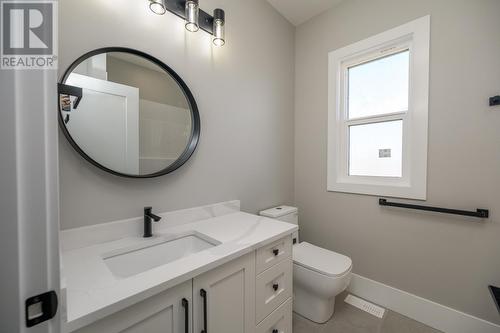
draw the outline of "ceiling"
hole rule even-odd
[[[267,0],[270,4],[288,20],[294,25],[297,26],[305,22],[311,18],[329,9],[343,1],[344,0]]]

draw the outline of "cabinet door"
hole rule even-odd
[[[192,333],[192,282],[191,280],[180,285],[145,300],[139,303],[107,317],[77,331],[77,333],[187,333]],[[186,318],[188,324],[186,329]]]
[[[194,333],[253,333],[255,328],[255,255],[253,252],[246,255],[213,270],[201,275],[193,280],[193,321]]]

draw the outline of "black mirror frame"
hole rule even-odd
[[[90,163],[102,170],[117,176],[129,178],[140,178],[144,179],[158,177],[171,173],[179,168],[188,161],[196,149],[200,138],[201,126],[200,117],[197,105],[193,95],[188,87],[178,74],[168,66],[156,58],[144,52],[129,48],[121,47],[104,47],[88,52],[81,56],[73,62],[65,72],[60,80],[59,84],[64,84],[67,79],[74,69],[83,61],[93,56],[104,53],[115,52],[127,53],[139,56],[153,62],[167,72],[177,83],[181,88],[188,102],[190,110],[192,122],[190,138],[184,151],[177,160],[164,169],[152,174],[144,175],[134,175],[117,172],[102,165],[93,159],[82,150],[74,140],[66,127],[61,111],[60,98],[58,94],[58,112],[59,126],[72,147],[86,160]]]

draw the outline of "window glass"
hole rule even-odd
[[[348,68],[348,111],[349,119],[371,116],[404,111],[408,111],[409,89],[409,50],[401,52]]]
[[[402,150],[403,124],[402,120],[401,120],[349,126],[349,175],[358,176],[400,177],[402,177]]]

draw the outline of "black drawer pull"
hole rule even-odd
[[[272,251],[275,256],[278,256],[279,252],[279,249],[273,249],[273,251]]]
[[[279,287],[279,285],[277,284],[273,284],[272,289],[273,287],[274,291],[277,291]]]
[[[182,306],[184,307],[185,313],[185,333],[189,333],[189,303],[187,299],[185,298],[183,298],[182,301]]]
[[[204,289],[201,289],[200,291],[200,295],[203,299],[203,315],[204,313],[203,322],[203,331],[202,329],[201,333],[207,333],[207,293]]]

